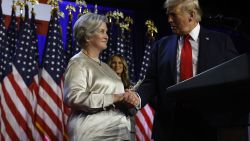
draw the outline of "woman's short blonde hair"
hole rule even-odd
[[[79,46],[80,45],[81,47],[85,46],[87,39],[93,35],[96,32],[103,22],[107,23],[108,21],[106,16],[97,14],[95,13],[87,13],[83,15],[75,22],[73,29],[73,33],[75,40]]]

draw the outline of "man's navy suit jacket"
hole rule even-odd
[[[168,87],[177,83],[177,78],[176,57],[178,45],[178,35],[173,35],[169,36],[166,36],[155,42],[152,49],[150,63],[147,71],[146,76],[143,82],[140,86],[137,92],[138,92],[141,98],[142,102],[142,106],[148,103],[149,101],[156,110],[153,128],[153,138],[157,137],[161,139],[161,136],[167,137],[168,134],[170,134],[171,129],[174,125],[173,124],[174,116],[175,101],[171,100],[168,96],[166,90]],[[211,31],[201,27],[199,35],[199,46],[197,68],[197,74],[209,69],[224,62],[233,58],[237,56],[238,54],[231,39],[228,35],[222,33]]]

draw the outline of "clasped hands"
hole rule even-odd
[[[123,102],[124,102],[129,105],[133,106],[134,107],[139,105],[140,104],[140,100],[138,96],[134,91],[127,89],[126,89],[124,94],[123,97],[124,95]]]
[[[124,94],[121,95],[117,94],[114,95],[114,102],[122,102],[129,106],[130,107],[135,107],[139,105],[140,104],[140,100],[137,94],[133,91],[132,90],[126,89]]]

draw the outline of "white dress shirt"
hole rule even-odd
[[[199,43],[199,38],[200,26],[198,22],[197,26],[188,34],[191,36],[190,41],[189,39],[192,49],[192,56],[193,72],[193,76],[195,76],[197,72],[197,61],[198,57]],[[184,42],[184,38],[182,35],[178,40],[177,58],[177,64],[176,62],[177,68],[177,83],[181,82],[180,81],[180,63],[181,51],[183,47]]]

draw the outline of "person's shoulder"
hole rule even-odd
[[[178,37],[179,36],[172,34],[174,35],[170,35],[162,37],[154,41],[153,45],[156,46],[164,46],[169,43],[172,42],[173,42],[177,41]]]
[[[162,43],[167,42],[171,40],[175,40],[178,39],[178,36],[174,34],[170,35],[169,35],[162,37],[154,42],[158,43]]]
[[[228,38],[231,37],[227,34],[223,32],[212,29],[210,29],[202,27],[201,29],[201,33],[204,35],[217,38]]]
[[[155,41],[153,45],[153,49],[158,50],[158,49],[161,50],[167,47],[170,47],[175,46],[178,40],[178,36],[174,34],[173,35],[165,36],[161,38],[160,39]]]
[[[82,65],[87,63],[87,61],[88,60],[84,59],[84,57],[80,51],[79,53],[75,54],[70,60],[68,64],[68,67],[76,65]]]

